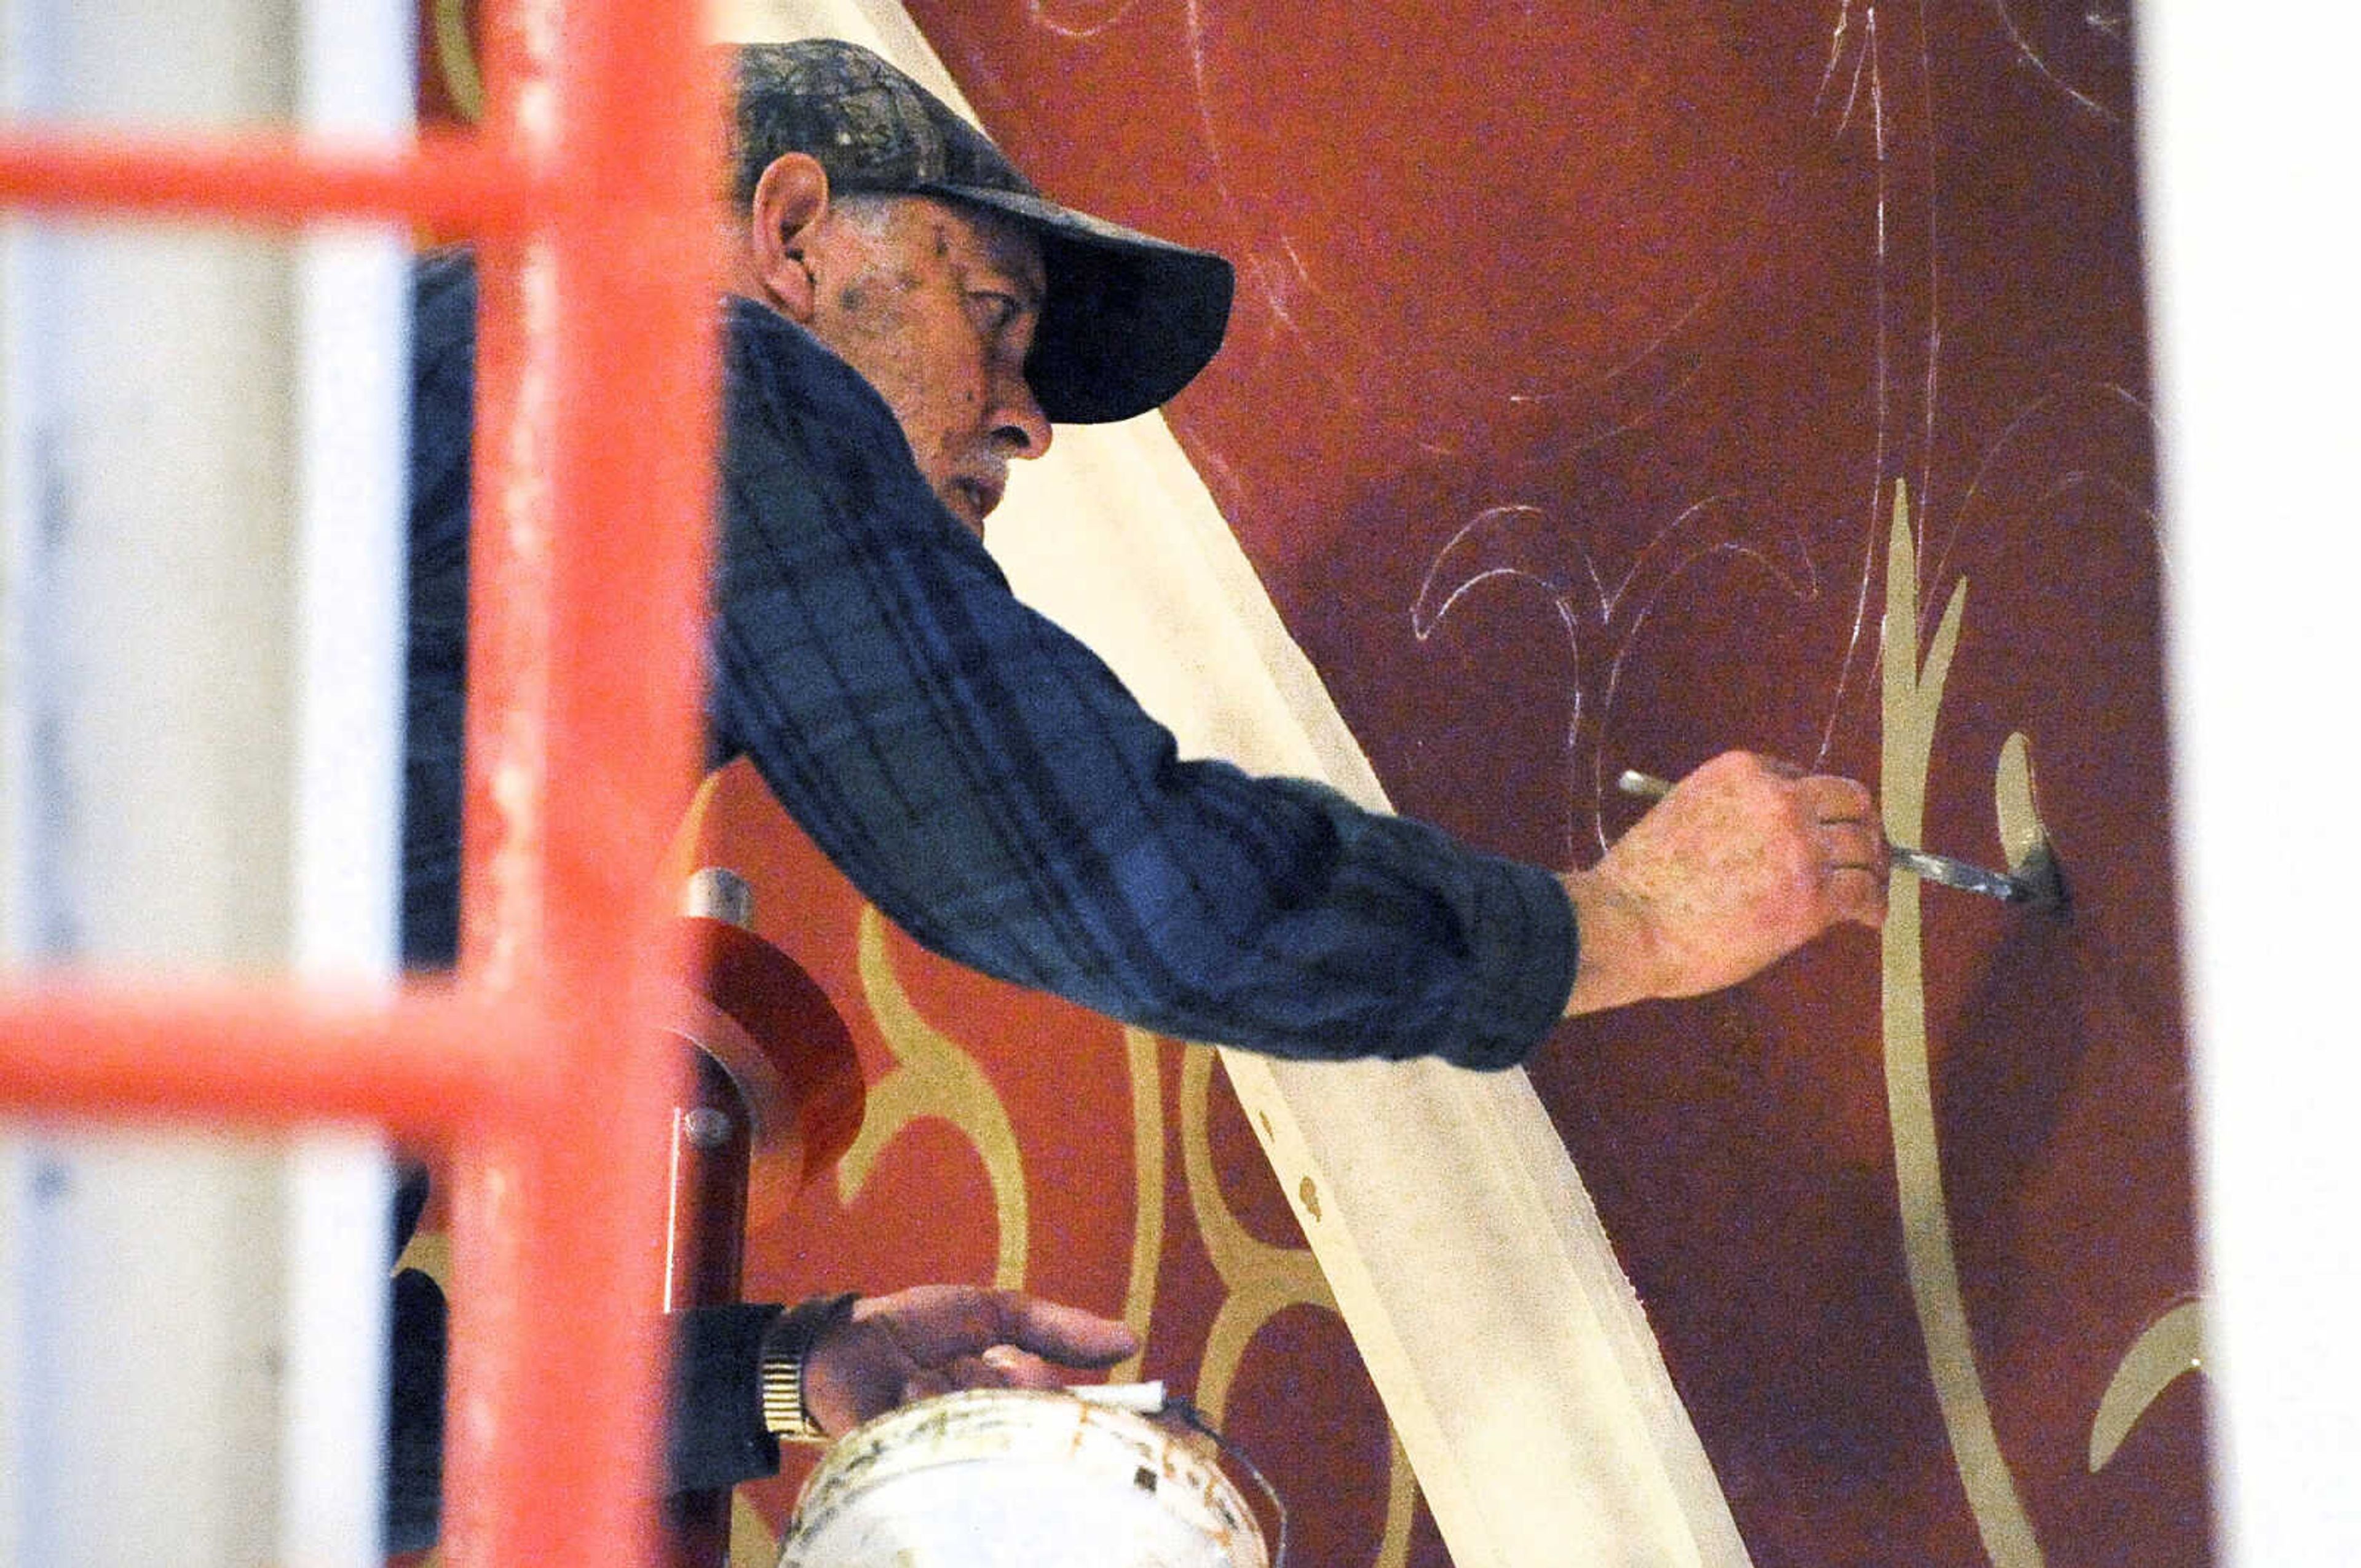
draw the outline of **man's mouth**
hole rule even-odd
[[[953,488],[963,503],[961,509],[969,519],[979,527],[1001,501],[1004,491],[1003,486],[996,481],[962,476],[953,481]]]

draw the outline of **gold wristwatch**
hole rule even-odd
[[[767,1328],[762,1342],[759,1363],[762,1415],[765,1430],[780,1442],[823,1444],[832,1440],[812,1418],[805,1400],[804,1366],[809,1351],[824,1333],[848,1319],[859,1297],[857,1292],[808,1299],[786,1310]]]

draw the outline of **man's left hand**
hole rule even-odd
[[[832,1437],[913,1399],[973,1387],[1051,1388],[1066,1385],[1071,1368],[1104,1368],[1137,1352],[1137,1341],[1124,1322],[1018,1292],[949,1284],[922,1286],[857,1302],[850,1317],[823,1333],[805,1355],[804,1401],[812,1420]]]

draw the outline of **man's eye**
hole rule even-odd
[[[971,307],[984,330],[996,332],[1005,328],[1015,320],[1020,310],[1019,303],[1012,295],[985,291],[971,294]]]

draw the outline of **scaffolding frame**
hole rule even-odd
[[[0,1111],[121,1122],[192,1122],[264,1129],[321,1122],[369,1124],[440,1151],[449,1172],[456,1279],[445,1457],[444,1558],[455,1565],[655,1561],[659,1325],[645,1307],[661,1265],[669,1103],[677,1061],[660,1026],[678,960],[658,868],[694,777],[698,628],[709,544],[716,379],[712,192],[718,189],[719,98],[697,7],[630,5],[620,0],[485,0],[485,121],[385,150],[335,147],[269,131],[162,137],[76,128],[0,127],[0,205],[288,227],[346,219],[396,220],[476,243],[481,275],[462,966],[455,979],[346,990],[284,978],[169,981],[81,971],[9,974],[0,992]]]

